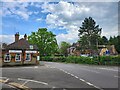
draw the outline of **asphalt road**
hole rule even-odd
[[[32,89],[47,88],[48,88],[51,90],[53,90],[57,88],[60,88],[60,90],[66,90],[69,88],[80,89],[103,90],[106,88],[113,88],[110,90],[114,90],[114,88],[118,88],[118,77],[119,79],[118,72],[118,68],[116,67],[110,66],[112,67],[98,66],[83,65],[73,64],[56,63],[50,62],[43,62],[41,63],[45,65],[44,66],[38,65],[40,66],[32,66],[16,67],[7,67],[1,68],[2,70],[2,77],[0,77],[8,80],[8,82],[13,82],[17,83],[21,86],[25,86]]]

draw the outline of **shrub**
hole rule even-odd
[[[65,56],[44,56],[46,57],[41,57],[41,60],[44,61],[60,62],[73,63],[83,64],[87,64],[102,65],[120,65],[120,56],[99,56],[91,58],[89,57],[74,56],[63,57]]]

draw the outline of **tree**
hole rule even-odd
[[[109,44],[111,45],[115,45],[115,47],[118,53],[120,53],[120,36],[114,37],[116,36],[112,37],[110,35]]]
[[[108,45],[109,41],[108,43],[109,40],[105,37],[107,36],[101,36],[103,37],[99,37],[98,41],[99,45]]]
[[[60,47],[60,53],[66,56],[67,56],[67,49],[70,47],[70,43],[66,42],[62,41],[64,42],[61,42]]]
[[[50,55],[55,53],[56,51],[57,53],[58,47],[57,41],[55,37],[57,35],[55,35],[50,31],[49,33],[46,28],[40,28],[40,30],[39,28],[37,32],[31,32],[33,33],[29,36],[28,37],[28,41],[33,44],[36,44],[38,46],[40,53],[41,56],[46,55]]]
[[[115,46],[116,49],[119,54],[120,54],[120,36],[118,34],[117,39],[117,44]]]
[[[96,22],[91,18],[93,17],[88,17],[90,18],[85,18],[85,19],[82,23],[82,25],[78,31],[79,31],[79,34],[78,35],[80,39],[81,43],[84,47],[85,48],[92,49],[96,49],[96,48],[98,44],[98,38],[100,37],[102,28],[99,28],[99,25],[96,25]]]

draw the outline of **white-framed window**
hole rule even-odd
[[[10,62],[11,60],[11,55],[9,54],[5,54],[4,57],[4,62]]]
[[[30,61],[31,59],[31,54],[30,53],[26,53],[26,58],[25,59],[26,61]]]
[[[15,57],[15,61],[21,61],[21,54],[17,53]]]
[[[33,45],[28,46],[31,48],[29,49],[33,49]]]

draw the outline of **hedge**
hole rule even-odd
[[[89,57],[75,56],[67,56],[69,57],[59,56],[61,57],[54,56],[50,57],[52,56],[44,56],[46,57],[42,57],[41,60],[44,61],[60,62],[72,63],[74,63],[78,64],[76,63],[81,64],[92,64],[99,65],[97,64],[102,65],[120,65],[120,56],[99,56],[91,58]]]

